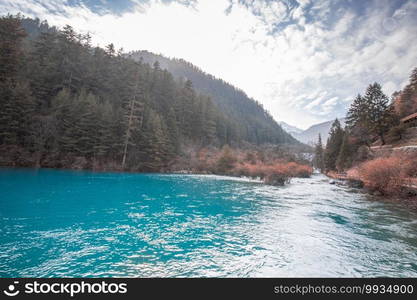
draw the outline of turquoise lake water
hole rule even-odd
[[[382,276],[417,276],[417,214],[400,205],[375,200],[354,189],[330,184],[324,175],[315,175],[309,179],[294,179],[286,187],[273,187],[237,179],[217,176],[102,173],[56,170],[0,169],[0,277],[128,277],[229,277],[350,276],[359,277]]]

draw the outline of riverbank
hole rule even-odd
[[[4,146],[0,147],[0,166],[14,167],[44,168],[78,170],[88,170],[102,172],[164,173],[207,174],[222,175],[258,179],[269,185],[283,185],[287,183],[294,177],[309,177],[313,171],[308,161],[288,151],[281,149],[270,148],[258,149],[254,147],[247,149],[232,148],[228,146],[221,148],[210,147],[197,149],[191,148],[184,150],[182,155],[175,157],[167,164],[156,165],[151,169],[146,162],[137,162],[134,167],[122,168],[120,160],[100,157],[86,157],[63,153],[56,153],[52,155],[41,155],[37,153],[30,153],[20,146]]]
[[[339,171],[329,171],[325,174],[331,178],[342,181],[351,186],[363,189],[366,193],[395,201],[399,201],[405,203],[413,208],[417,208],[417,154],[415,142],[416,128],[410,128],[402,141],[381,146],[375,142],[373,146],[367,149],[367,154],[359,161],[353,163],[351,167],[340,171],[341,167],[339,165]]]
[[[405,205],[414,211],[417,211],[417,185],[413,183],[417,181],[414,177],[409,179],[410,184],[403,184],[400,188],[400,192],[396,194],[385,194],[378,190],[372,188],[370,182],[366,181],[365,179],[360,177],[357,171],[350,170],[352,171],[346,173],[328,172],[324,175],[337,181],[344,185],[360,189],[364,192],[371,195],[379,197],[385,201],[388,201],[396,203],[401,203]]]
[[[309,178],[313,172],[305,173],[304,174],[291,177],[291,174],[273,174],[268,176],[266,173],[262,175],[261,173],[235,173],[236,172],[228,173],[213,173],[205,171],[195,171],[181,170],[171,171],[167,170],[163,172],[143,172],[124,170],[119,169],[121,168],[109,169],[110,168],[102,169],[78,168],[64,167],[56,168],[50,167],[28,166],[4,165],[0,165],[0,170],[3,168],[36,170],[36,169],[72,171],[88,171],[100,173],[120,173],[141,174],[182,175],[205,176],[227,177],[239,180],[239,181],[257,183],[268,185],[279,186],[290,183],[291,178]],[[238,171],[242,172],[242,170]]]

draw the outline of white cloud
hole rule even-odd
[[[94,36],[93,42],[102,45],[112,42],[118,47],[123,47],[126,51],[144,49],[169,56],[182,58],[195,64],[204,70],[237,86],[262,103],[279,120],[302,127],[344,115],[350,99],[365,89],[368,84],[377,81],[383,84],[384,91],[389,93],[400,88],[406,81],[411,70],[417,63],[417,17],[417,1],[408,1],[394,10],[390,9],[394,2],[382,1],[368,2],[369,9],[360,14],[351,7],[337,7],[338,2],[299,0],[299,6],[290,10],[284,1],[248,0],[244,2],[233,0],[230,8],[229,0],[199,0],[189,6],[177,1],[168,4],[158,0],[151,0],[145,4],[137,0],[134,10],[117,15],[107,11],[95,12],[84,6],[70,7],[66,1],[52,0],[1,0],[0,13],[18,12],[48,20],[50,24],[62,26],[68,23],[83,32],[90,31]]]

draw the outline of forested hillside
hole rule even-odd
[[[250,98],[242,91],[224,81],[204,72],[200,69],[192,64],[182,59],[169,58],[146,51],[134,51],[128,55],[138,61],[142,61],[150,64],[159,63],[162,69],[166,69],[181,81],[191,80],[195,89],[204,94],[210,95],[213,101],[228,117],[231,122],[234,134],[252,143],[259,144],[267,142],[278,143],[297,143],[294,138],[286,133],[282,128],[262,106],[260,103]]]
[[[0,50],[0,99],[2,108],[0,112],[0,163],[4,165],[66,167],[78,164],[83,168],[93,168],[101,164],[114,165],[121,169],[145,171],[165,171],[180,154],[184,145],[221,147],[227,144],[237,147],[243,144],[298,144],[260,106],[241,92],[215,78],[205,84],[215,86],[201,94],[202,79],[190,77],[185,81],[177,80],[157,62],[151,65],[144,61],[134,61],[111,44],[102,49],[91,45],[91,36],[77,33],[69,25],[60,30],[49,27],[47,23],[15,16],[8,16],[0,18],[1,45]]]

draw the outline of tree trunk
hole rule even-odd
[[[385,145],[385,141],[384,136],[382,133],[380,134],[381,144],[382,146]]]
[[[42,155],[42,153],[43,152],[39,151],[35,154],[36,159],[35,162],[35,168],[40,168],[41,164],[40,163]]]
[[[134,105],[134,99],[132,99],[130,105],[130,112],[129,116],[128,125],[126,133],[126,137],[125,139],[123,156],[122,163],[122,169],[126,168],[125,167],[126,158],[127,154],[127,150],[129,141],[131,128],[132,124],[133,113]]]
[[[134,107],[136,99],[136,95],[138,87],[138,71],[136,71],[135,80],[136,80],[134,89],[132,97],[130,103],[130,109],[128,122],[125,139],[122,163],[122,169],[126,168],[125,167],[126,160],[128,147],[130,137],[133,123],[133,115],[135,107]]]

